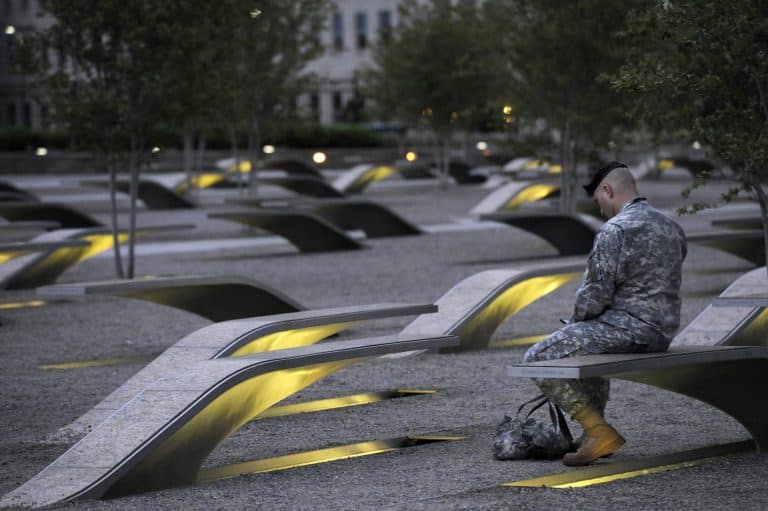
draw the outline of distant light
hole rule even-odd
[[[418,157],[417,153],[413,151],[408,151],[405,156],[406,160],[410,162],[411,162],[415,161]]]
[[[7,35],[11,35],[15,34],[16,30],[14,26],[12,25],[7,25],[5,28],[4,33]]]
[[[249,13],[249,16],[254,19],[258,17],[262,14],[262,11],[260,9],[256,8]]]
[[[275,146],[271,145],[265,145],[262,147],[262,151],[266,154],[274,154],[276,149],[275,150]]]
[[[47,148],[43,147],[38,147],[35,151],[35,155],[38,156],[45,156],[49,153],[48,152]]]
[[[156,146],[151,149],[152,154],[156,154],[160,152],[160,147]]]
[[[513,111],[513,107],[510,105],[505,105],[502,110],[505,116],[506,115],[511,115]]]
[[[694,141],[692,145],[692,146],[695,150],[699,150],[701,149],[701,145],[699,141]]]
[[[478,141],[476,144],[476,146],[477,150],[482,151],[484,151],[488,149],[488,145],[487,142],[483,141]]]
[[[321,164],[325,163],[327,159],[327,155],[323,152],[318,151],[318,152],[313,153],[312,158],[313,162],[317,164]]]

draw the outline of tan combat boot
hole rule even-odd
[[[612,427],[606,423],[601,414],[595,408],[584,408],[573,417],[584,429],[581,444],[576,452],[566,454],[563,459],[564,464],[570,466],[579,466],[586,465],[601,457],[607,456],[615,452],[625,443],[625,439]]]

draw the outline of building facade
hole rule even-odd
[[[323,124],[329,124],[341,122],[360,122],[359,113],[364,107],[365,99],[360,95],[361,74],[364,69],[372,65],[372,48],[379,44],[386,44],[397,22],[399,0],[333,0],[334,8],[329,14],[321,41],[324,51],[320,57],[309,63],[306,70],[317,76],[317,88],[299,99],[299,105],[310,117]]]
[[[46,26],[49,21],[39,16],[39,0],[0,0],[0,26],[2,41],[0,45],[0,128],[30,128],[39,129],[47,126],[49,114],[48,106],[33,92],[28,77],[14,72],[13,61],[14,48],[25,35]]]
[[[320,56],[306,66],[306,71],[317,77],[316,88],[298,98],[297,105],[306,116],[323,124],[343,122],[360,122],[365,100],[360,93],[361,72],[372,64],[372,48],[379,44],[386,44],[398,20],[398,0],[333,0],[325,28],[320,37],[324,50]],[[25,34],[45,27],[50,22],[39,16],[39,0],[0,0],[0,27],[3,31],[0,47],[0,128],[48,128],[49,110],[45,102],[32,92],[28,77],[15,73],[12,66],[13,48]]]

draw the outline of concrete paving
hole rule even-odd
[[[223,442],[205,461],[205,469],[357,442],[415,435],[453,435],[464,439],[422,445],[366,456],[272,472],[247,474],[195,485],[100,501],[75,502],[58,507],[75,510],[184,509],[551,509],[766,508],[768,504],[768,464],[755,454],[740,454],[692,467],[571,490],[500,487],[502,483],[565,471],[558,461],[499,462],[490,455],[490,439],[501,418],[537,392],[532,382],[506,377],[506,366],[521,359],[524,346],[453,354],[426,354],[404,359],[380,359],[341,370],[286,400],[284,404],[397,389],[431,389],[437,392],[358,406],[252,421]],[[558,257],[553,247],[537,237],[511,227],[486,228],[468,220],[468,211],[489,192],[480,186],[442,188],[421,184],[417,187],[372,185],[363,196],[384,204],[416,225],[443,225],[422,236],[364,240],[365,250],[303,255],[287,243],[251,243],[269,238],[262,233],[205,217],[205,211],[224,211],[219,190],[203,211],[140,212],[138,224],[196,223],[197,229],[171,234],[156,234],[140,240],[136,274],[239,274],[268,284],[309,307],[320,308],[380,302],[432,302],[465,277],[484,270],[504,268],[516,262]],[[167,307],[123,298],[94,296],[75,301],[54,301],[38,307],[0,308],[0,495],[26,482],[72,445],[52,435],[103,399],[165,349],[193,331],[212,323],[198,316]],[[720,411],[680,396],[629,382],[615,382],[608,415],[629,442],[608,464],[747,439],[746,430]],[[684,266],[682,322],[687,324],[736,278],[753,268],[748,262],[714,249],[692,244]],[[576,283],[570,283],[519,312],[495,333],[496,340],[544,334],[559,327],[558,318],[570,315]],[[641,183],[641,191],[662,208],[671,209],[683,204],[678,192],[688,183],[683,177]],[[113,261],[107,256],[90,259],[64,272],[59,283],[114,278]],[[414,318],[381,319],[341,335],[339,339],[393,334]],[[711,231],[710,219],[756,211],[755,205],[737,205],[729,210],[679,218],[689,232]],[[106,359],[133,360],[125,363],[55,370],[39,368],[45,364]],[[694,198],[717,198],[729,185],[718,181],[694,193]],[[33,291],[3,292],[0,303],[36,300]],[[87,202],[86,211],[104,222],[110,218],[103,203]],[[755,396],[756,413],[761,413],[762,396]]]

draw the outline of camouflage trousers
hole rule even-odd
[[[593,354],[616,353],[637,353],[646,351],[646,345],[635,343],[632,332],[595,321],[585,321],[568,324],[528,349],[523,359],[526,363],[531,362],[556,359]],[[609,398],[610,380],[602,378],[589,378],[585,379],[533,379],[544,394],[564,411],[572,416],[578,413],[582,408],[593,407],[603,413]]]

